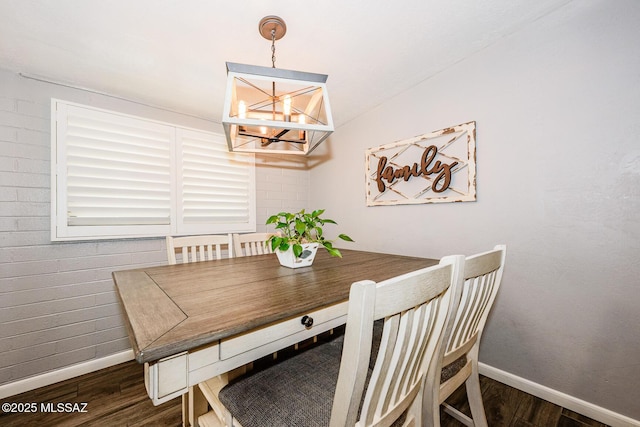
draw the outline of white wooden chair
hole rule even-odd
[[[181,263],[188,263],[221,259],[223,254],[223,250],[226,245],[227,258],[233,258],[233,249],[232,234],[225,235],[204,235],[173,237],[171,236],[166,236],[166,247],[168,264],[173,265],[178,263],[177,253],[179,254]],[[182,396],[183,426],[193,425],[199,414],[206,411],[206,405],[198,387],[191,387],[188,393]]]
[[[270,245],[266,243],[267,239],[275,234],[273,233],[268,233],[263,233],[233,234],[233,244],[236,257],[252,256],[257,255],[269,254],[274,253]]]
[[[177,253],[181,255],[180,262],[185,263],[204,261],[208,261],[222,258],[224,247],[226,246],[227,255],[228,259],[233,257],[233,249],[232,234],[226,235],[208,235],[186,236],[178,237],[166,236],[166,242],[168,264],[176,264],[178,259],[176,256]]]
[[[367,280],[355,283],[351,286],[345,335],[296,355],[264,370],[241,377],[223,388],[218,397],[227,410],[226,424],[250,427],[303,425],[308,426],[388,426],[395,422],[408,426],[421,426],[423,385],[426,371],[437,369],[432,360],[443,344],[443,331],[456,300],[452,295],[462,282],[461,272],[464,261],[464,256],[450,256],[442,259],[439,265],[423,269],[377,283]],[[379,342],[373,339],[375,320],[384,319]]]
[[[500,286],[503,273],[506,253],[506,245],[498,245],[493,250],[467,257],[464,266],[464,282],[456,312],[445,332],[445,342],[439,363],[442,368],[440,375],[440,386],[433,389],[433,397],[427,395],[427,411],[433,414],[433,425],[440,426],[440,404],[446,412],[468,426],[486,427],[487,423],[481,393],[478,370],[478,354],[481,335]],[[472,419],[444,402],[464,382],[472,416]]]

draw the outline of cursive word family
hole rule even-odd
[[[431,175],[436,175],[433,179],[432,190],[436,193],[441,193],[448,189],[451,181],[451,176],[452,170],[458,163],[457,161],[447,164],[438,160],[434,162],[435,158],[438,153],[437,147],[433,145],[427,147],[422,155],[420,164],[414,162],[412,166],[407,165],[402,167],[395,168],[390,165],[387,166],[388,160],[386,156],[380,156],[377,169],[376,180],[379,193],[386,191],[386,186],[391,184],[397,179],[401,178],[406,182],[412,177],[424,176],[425,178]]]

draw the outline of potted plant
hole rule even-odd
[[[281,212],[268,218],[266,224],[276,224],[275,229],[280,233],[271,237],[266,241],[276,253],[282,265],[292,268],[296,268],[311,265],[319,246],[324,247],[331,256],[342,257],[340,251],[332,246],[332,240],[327,240],[323,233],[323,225],[328,224],[337,224],[334,220],[321,217],[325,210],[316,210],[308,214],[304,209],[297,213]],[[344,234],[339,234],[338,238],[347,241],[353,241],[350,237]]]

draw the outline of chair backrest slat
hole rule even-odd
[[[465,261],[464,284],[460,300],[446,348],[446,353],[452,353],[468,344],[470,340],[478,340],[486,322],[489,311],[497,294],[501,281],[502,273],[504,266],[504,257],[505,253],[504,246],[498,246],[494,250],[469,257]]]
[[[233,257],[233,251],[232,234],[225,235],[209,235],[187,236],[176,237],[166,236],[167,258],[169,264],[198,262],[203,261],[208,261],[222,258],[224,248],[226,247],[228,258]],[[180,255],[180,259],[175,255]]]
[[[268,238],[277,233],[247,233],[245,234],[234,234],[233,238],[235,254],[236,257],[253,256],[274,253],[270,246],[266,242]]]

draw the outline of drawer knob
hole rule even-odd
[[[312,327],[314,321],[312,317],[306,315],[301,318],[301,324],[308,328]]]

